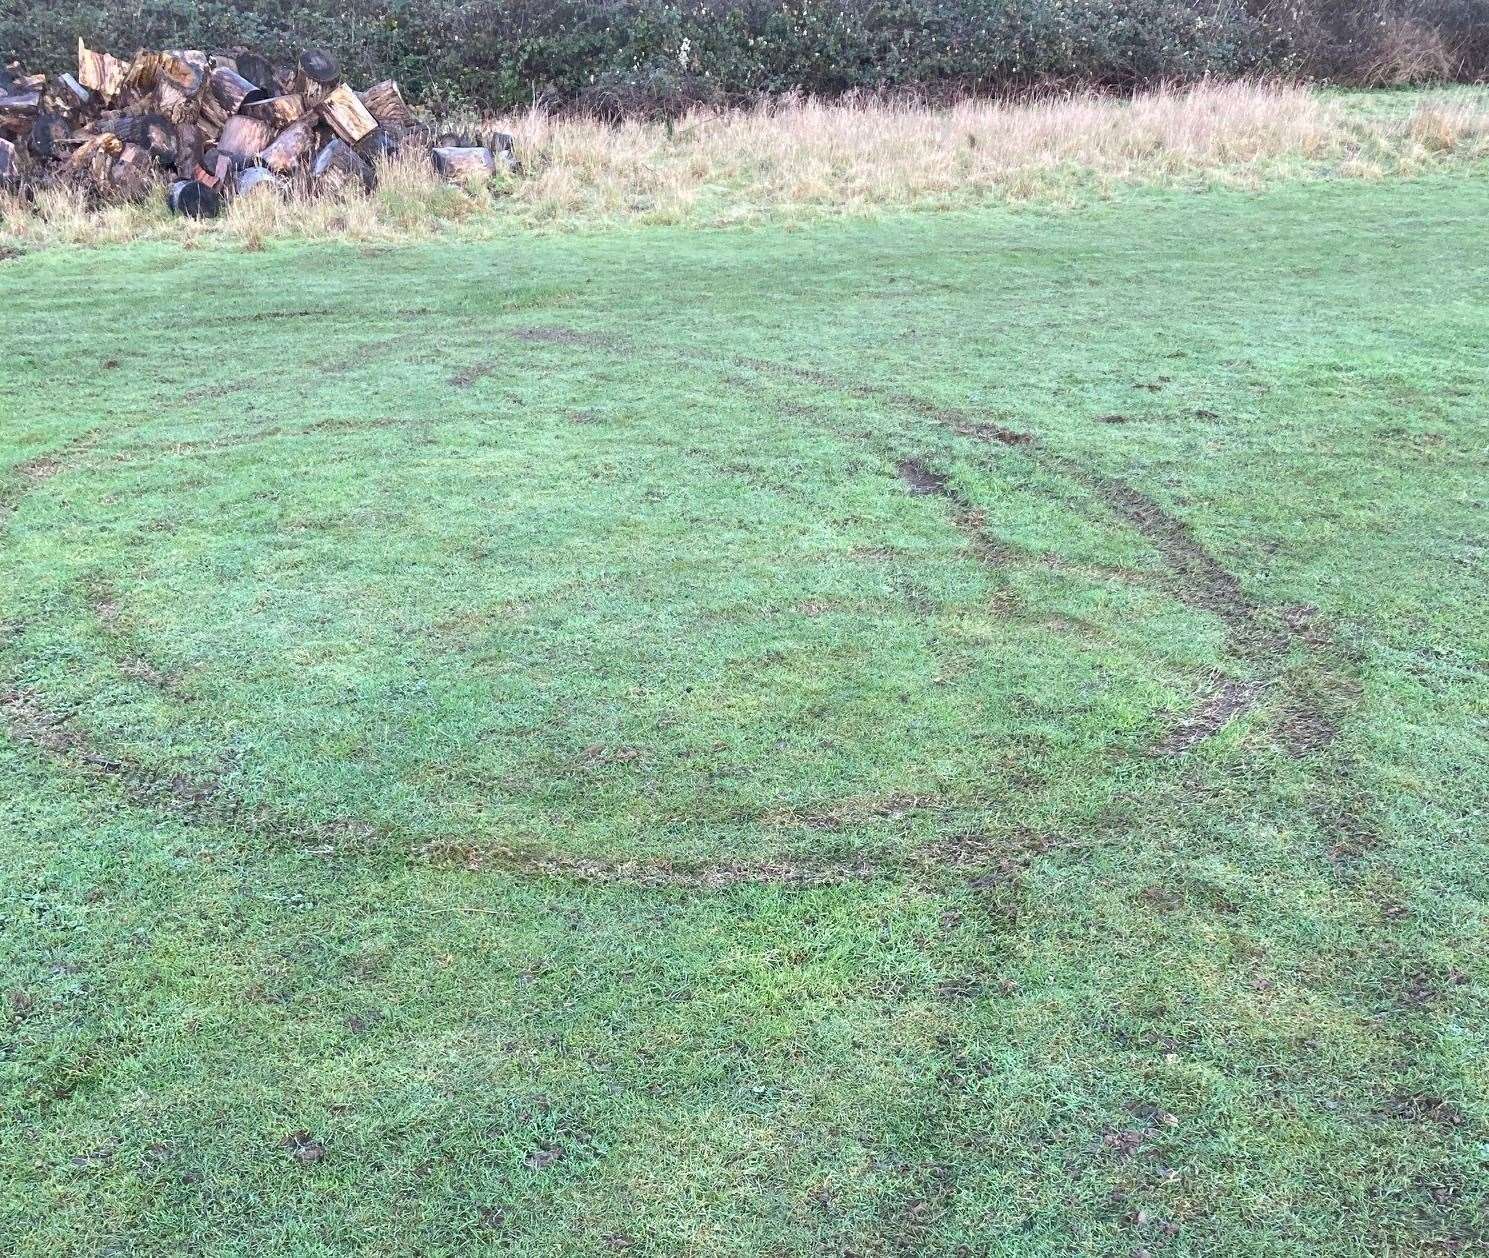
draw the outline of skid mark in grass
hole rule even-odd
[[[913,814],[933,810],[943,805],[941,798],[935,795],[917,795],[906,793],[893,793],[886,796],[848,798],[827,806],[784,809],[767,813],[759,819],[766,827],[808,829],[822,831],[834,831],[875,820],[900,820]]]
[[[496,374],[501,368],[500,364],[490,361],[482,361],[461,369],[450,376],[448,383],[453,387],[460,389],[467,389],[480,380]]]
[[[72,467],[81,456],[86,454],[97,445],[103,434],[101,429],[94,428],[81,433],[54,452],[35,456],[11,468],[11,484],[8,489],[0,489],[0,528],[6,523],[26,493]]]
[[[532,326],[512,330],[509,335],[521,342],[531,344],[542,344],[608,350],[624,350],[624,346],[614,338],[560,326]]]
[[[945,474],[931,469],[919,460],[907,457],[898,463],[898,473],[913,495],[933,495],[945,498],[957,506],[951,520],[969,539],[974,554],[982,562],[993,567],[1002,567],[1025,560],[1037,559],[1003,542],[992,534],[987,526],[985,513],[974,506],[968,498],[953,486]],[[1010,591],[1002,591],[1004,599],[1013,597]]]
[[[33,692],[22,690],[0,690],[0,718],[11,741],[30,745],[85,772],[120,783],[129,801],[137,806],[195,810],[223,798],[221,784],[214,779],[177,774],[159,774],[132,761],[111,757],[96,750],[86,735],[68,723],[68,715],[48,709]]]
[[[115,783],[133,806],[166,812],[184,824],[226,824],[319,855],[345,854],[349,850],[395,847],[403,840],[389,828],[350,817],[322,823],[294,817],[238,799],[217,779],[161,774],[137,763],[98,754],[85,734],[27,690],[0,690],[0,718],[11,741],[34,748],[76,770]],[[873,879],[900,872],[893,867],[865,858],[817,861],[777,857],[749,863],[722,862],[610,861],[454,837],[431,840],[414,848],[413,856],[427,861],[534,877],[548,877],[601,884],[714,891],[748,884],[806,888]]]
[[[3,714],[9,736],[15,741],[31,745],[55,756],[64,756],[105,772],[113,773],[122,771],[123,767],[119,762],[100,757],[90,750],[86,739],[77,731],[66,724],[67,716],[49,710],[31,693],[18,690],[0,691],[0,710]]]
[[[117,659],[117,667],[123,675],[150,687],[178,702],[189,702],[192,696],[184,690],[177,678],[155,666],[146,656],[143,649],[123,622],[118,602],[110,586],[95,578],[87,583],[87,603],[102,631],[122,652]]]
[[[761,374],[774,374],[854,398],[873,398],[945,426],[955,433],[982,442],[1018,447],[1039,465],[1081,485],[1145,539],[1165,562],[1164,588],[1184,605],[1215,616],[1226,626],[1228,647],[1236,657],[1267,674],[1278,674],[1291,642],[1318,649],[1328,633],[1311,609],[1289,609],[1285,629],[1274,625],[1267,608],[1247,594],[1239,578],[1216,559],[1186,524],[1132,485],[1049,449],[1032,434],[1018,431],[958,408],[939,405],[900,391],[854,382],[818,369],[743,357],[735,362]],[[1270,682],[1223,679],[1210,687],[1197,709],[1154,742],[1155,755],[1176,756],[1195,747],[1262,701]],[[1031,557],[991,537],[982,516],[938,474],[916,459],[902,459],[897,471],[913,493],[942,495],[958,503],[957,525],[971,536],[980,559],[995,565],[1026,561]],[[1339,719],[1306,704],[1293,706],[1284,716],[1276,736],[1294,755],[1306,755],[1329,744],[1337,732]],[[1087,566],[1075,569],[1093,577],[1149,585],[1153,580],[1141,573]],[[1341,675],[1334,690],[1349,694],[1351,682]],[[1058,557],[1049,557],[1046,566],[1058,570],[1065,566]]]
[[[1041,453],[1041,461],[1091,489],[1114,512],[1154,547],[1173,575],[1173,595],[1187,605],[1218,617],[1228,628],[1232,651],[1244,658],[1255,660],[1279,656],[1286,642],[1281,635],[1267,626],[1262,607],[1246,594],[1238,578],[1219,563],[1193,535],[1188,526],[1158,505],[1155,501],[1122,480],[1090,470],[1066,456]]]
[[[852,381],[820,370],[751,357],[741,357],[734,360],[738,365],[760,373],[782,376],[858,399],[874,399],[948,427],[959,434],[1012,446],[1034,445],[1033,436],[987,420],[964,409],[937,403],[897,390]]]
[[[1350,805],[1338,806],[1320,804],[1311,809],[1313,819],[1324,839],[1328,860],[1341,871],[1349,871],[1374,854],[1382,843],[1376,828],[1362,815],[1360,810]]]
[[[1023,871],[1036,856],[1062,844],[1042,836],[1036,841],[1016,837],[1010,850],[986,839],[927,846],[896,862],[860,855],[824,860],[776,855],[749,862],[720,861],[612,860],[567,854],[540,847],[493,842],[466,835],[429,839],[408,849],[414,859],[476,871],[492,871],[532,878],[553,878],[606,886],[713,891],[755,885],[805,889],[890,878],[912,881],[952,874],[987,876],[970,884],[985,891],[1005,886],[1010,871]],[[32,691],[0,690],[0,721],[12,742],[30,746],[71,769],[116,784],[131,805],[164,813],[186,825],[230,825],[249,834],[321,857],[398,849],[408,840],[391,827],[354,817],[315,822],[241,800],[218,778],[162,774],[136,762],[100,755],[83,732],[68,723],[68,715],[50,710]],[[934,804],[933,797],[894,795],[875,800],[856,801],[841,811],[851,820],[897,819]],[[833,830],[827,811],[791,821]]]
[[[326,433],[367,432],[405,428],[424,428],[432,426],[440,421],[424,417],[374,416],[359,418],[330,418],[299,425],[271,424],[244,431],[224,434],[216,437],[187,440],[160,440],[121,448],[108,456],[109,463],[122,464],[152,461],[162,455],[186,455],[207,454],[243,448],[281,437],[292,438]]]
[[[610,861],[500,844],[447,840],[436,840],[416,848],[415,855],[433,863],[457,865],[469,871],[491,870],[531,877],[549,877],[592,884],[663,889],[670,888],[717,891],[740,886],[765,885],[804,889],[867,881],[902,874],[898,867],[863,858],[824,862],[780,857],[751,862],[722,862],[676,863],[664,860]]]
[[[1264,609],[1245,593],[1239,580],[1196,540],[1187,526],[1134,487],[1046,449],[1038,440],[963,411],[933,405],[900,392],[852,384],[806,368],[736,359],[735,365],[776,373],[858,397],[872,396],[931,419],[978,441],[1016,446],[1041,465],[1083,485],[1151,543],[1165,563],[1169,591],[1187,605],[1211,612],[1224,623],[1233,653],[1253,664],[1278,664],[1289,643],[1302,643],[1321,655],[1329,638],[1316,617],[1295,609],[1286,619],[1292,637],[1272,629]],[[685,865],[664,861],[608,861],[449,837],[426,843],[418,851],[427,858],[527,874],[649,886],[720,888],[749,883],[802,886],[880,876],[893,870],[877,862],[857,858],[823,864],[779,857],[751,863],[722,862]],[[140,766],[120,763],[91,751],[80,737],[20,692],[8,692],[1,703],[11,737],[123,782],[131,799],[148,805],[163,801],[174,810],[185,804],[203,820],[231,820],[299,844],[335,850],[348,833],[397,846],[400,837],[368,822],[354,821],[342,829],[277,815],[229,797],[218,782],[155,778]],[[952,521],[968,537],[979,560],[994,567],[1032,558],[991,536],[982,512],[942,473],[916,457],[899,459],[896,470],[912,494],[942,498],[953,506]],[[1174,757],[1196,746],[1257,703],[1263,684],[1220,678],[1194,712],[1154,743],[1154,754]],[[289,431],[277,426],[196,443],[193,448],[218,448],[275,435],[391,425],[400,421],[385,419],[324,421]],[[625,351],[615,340],[561,328],[534,327],[512,332],[520,341]],[[1291,714],[1287,726],[1310,748],[1328,740],[1337,724],[1305,709]],[[127,673],[164,689],[169,679],[133,652],[120,663]],[[52,455],[23,468],[23,484],[54,476],[66,460]],[[94,607],[106,632],[117,632],[111,599],[101,598]],[[916,859],[945,869],[949,864],[923,855]]]
[[[1256,703],[1260,688],[1257,684],[1220,677],[1211,687],[1199,706],[1180,721],[1152,747],[1153,754],[1160,756],[1180,755],[1222,730],[1236,717],[1250,710]]]

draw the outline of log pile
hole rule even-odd
[[[174,213],[207,218],[219,212],[226,197],[281,191],[293,183],[310,190],[375,186],[379,162],[414,146],[426,151],[441,177],[464,180],[514,166],[511,137],[498,133],[489,137],[434,132],[416,118],[393,79],[358,91],[343,81],[335,58],[319,48],[302,51],[294,65],[279,64],[247,48],[209,54],[194,50],[139,51],[129,62],[89,48],[79,39],[76,71],[49,76],[13,66],[0,69],[0,191],[27,193],[56,183],[80,187],[100,201],[136,200],[167,183],[166,202]]]

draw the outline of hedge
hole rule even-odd
[[[286,58],[310,43],[331,48],[355,83],[395,75],[414,98],[437,107],[518,107],[536,98],[609,112],[666,110],[697,101],[736,101],[794,90],[829,95],[853,90],[1006,93],[1044,84],[1077,82],[1121,89],[1162,81],[1270,73],[1373,82],[1434,77],[1479,77],[1489,70],[1489,0],[747,0],[743,3],[700,0],[298,0],[140,0],[127,6],[92,0],[0,0],[0,51],[32,68],[55,69],[71,65],[76,37],[124,55],[141,46],[196,47],[211,51],[243,46]]]

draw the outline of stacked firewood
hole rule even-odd
[[[26,191],[56,183],[73,184],[104,200],[138,199],[164,183],[172,211],[199,217],[215,216],[227,197],[285,188],[294,182],[312,190],[374,185],[379,162],[414,144],[429,151],[438,174],[462,180],[514,165],[511,137],[499,133],[485,138],[434,132],[415,118],[394,79],[356,91],[342,80],[336,59],[320,49],[303,50],[294,66],[280,65],[249,49],[209,54],[192,50],[139,51],[130,62],[88,48],[79,39],[77,72],[48,76],[0,68],[0,189]]]

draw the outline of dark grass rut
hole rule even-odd
[[[1277,667],[1292,641],[1320,648],[1329,640],[1314,620],[1305,631],[1278,632],[1264,609],[1195,537],[1187,526],[1133,486],[1048,449],[1034,437],[957,408],[939,406],[900,391],[852,382],[815,369],[738,356],[727,365],[777,376],[856,398],[873,398],[950,428],[956,435],[1016,448],[1046,467],[1088,488],[1107,508],[1150,542],[1166,564],[1172,596],[1222,620],[1233,655],[1254,665]],[[14,741],[27,743],[86,772],[117,781],[131,801],[191,821],[222,823],[274,835],[301,847],[345,849],[350,835],[387,844],[401,837],[363,820],[317,823],[282,815],[234,798],[219,781],[154,776],[142,766],[113,760],[88,746],[86,739],[29,694],[15,689],[0,695],[6,729]],[[716,889],[753,883],[808,887],[901,874],[940,863],[924,856],[897,866],[863,858],[824,863],[777,857],[754,862],[605,861],[542,850],[485,844],[454,836],[423,843],[417,851],[425,858],[522,874],[641,886]],[[1153,743],[1154,755],[1181,756],[1257,705],[1267,684],[1218,676],[1194,711]],[[980,560],[994,565],[1024,558],[990,534],[980,511],[940,472],[909,456],[899,461],[898,472],[912,493],[943,498],[953,505],[953,522],[968,535]],[[28,489],[67,468],[97,445],[97,431],[89,431],[54,453],[13,469],[14,488],[0,503],[0,523]],[[1338,728],[1338,718],[1304,706],[1288,712],[1289,744],[1294,754],[1310,754],[1329,744]],[[614,353],[634,352],[616,339],[555,328],[527,328],[512,333],[519,342]],[[347,428],[389,426],[388,419],[286,428],[277,426],[201,444],[210,446]],[[727,364],[702,356],[677,356],[690,365],[717,369]],[[1363,828],[1356,817],[1338,819],[1353,834]]]
[[[0,690],[0,718],[10,742],[34,748],[65,769],[114,785],[125,803],[189,826],[223,826],[317,855],[364,855],[402,849],[420,859],[475,870],[495,870],[528,877],[551,877],[596,884],[713,890],[749,885],[770,885],[802,889],[894,877],[917,878],[951,866],[931,847],[898,863],[858,857],[835,861],[818,861],[778,855],[751,862],[714,861],[686,863],[663,860],[608,860],[570,855],[543,848],[496,844],[466,836],[439,836],[414,844],[409,836],[383,824],[352,817],[320,822],[240,799],[219,777],[162,774],[140,763],[103,754],[66,714],[53,711],[32,690]]]
[[[986,419],[965,409],[938,405],[894,389],[850,381],[823,371],[756,358],[737,358],[738,365],[858,399],[871,398],[927,419],[975,441],[1014,447],[1042,467],[1086,488],[1105,508],[1144,538],[1165,563],[1167,592],[1184,605],[1216,617],[1226,628],[1227,648],[1233,656],[1264,676],[1255,682],[1221,675],[1211,680],[1195,710],[1154,741],[1152,754],[1165,757],[1184,754],[1256,707],[1269,692],[1295,643],[1314,655],[1321,668],[1328,668],[1317,629],[1299,633],[1284,615],[1276,615],[1246,592],[1241,581],[1195,537],[1190,527],[1133,485],[1049,448],[1035,436]],[[980,557],[996,562],[1018,558],[988,531],[979,512],[950,486],[945,476],[915,459],[903,459],[898,470],[912,493],[945,496],[957,506],[956,524],[973,536]],[[1296,755],[1310,755],[1327,747],[1338,732],[1338,720],[1305,704],[1292,707],[1277,736]],[[1340,677],[1334,689],[1349,694],[1352,680]]]

